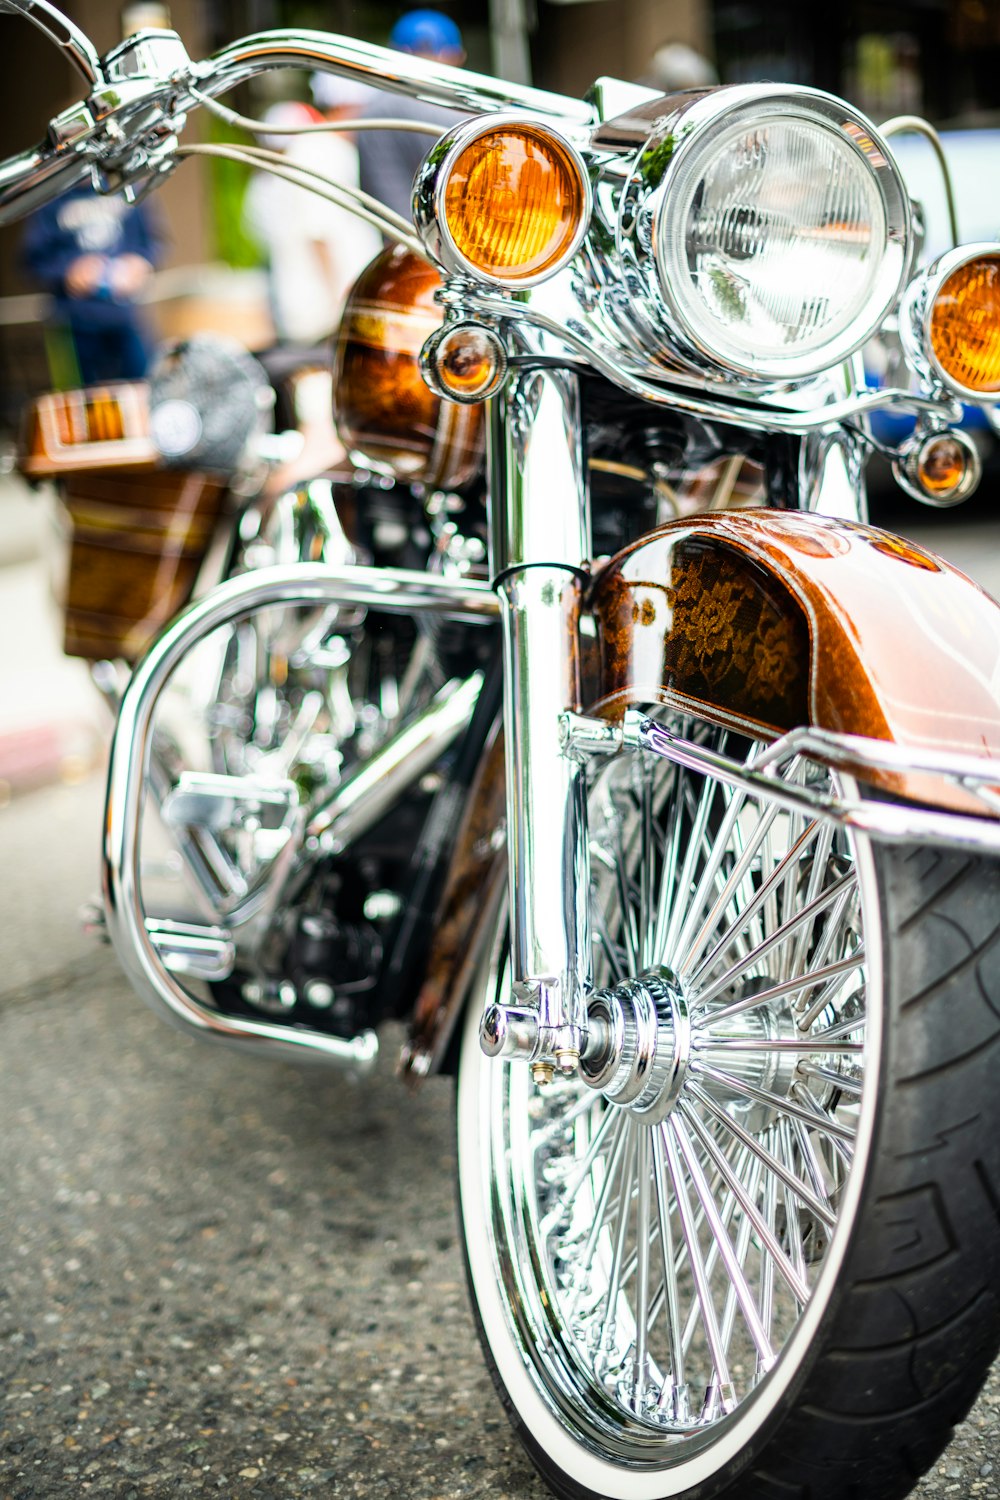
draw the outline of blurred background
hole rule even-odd
[[[460,26],[469,67],[556,90],[580,94],[600,73],[654,82],[660,49],[680,43],[705,59],[723,82],[769,79],[814,85],[847,97],[878,122],[901,113],[925,114],[935,125],[981,129],[1000,124],[1000,6],[992,0],[843,0],[835,5],[804,5],[798,0],[442,0],[439,8]],[[234,331],[253,349],[272,342],[260,248],[247,233],[241,207],[248,173],[234,162],[187,161],[156,196],[169,228],[169,244],[147,297],[156,331],[162,337],[182,335],[197,327]],[[65,10],[103,52],[139,25],[170,24],[179,32],[192,57],[202,56],[243,34],[276,26],[311,26],[385,43],[405,7],[392,0],[328,0],[324,5],[296,0],[177,0],[117,7],[102,0],[67,0]],[[38,141],[49,119],[78,93],[70,70],[38,31],[21,20],[4,17],[0,55],[0,157]],[[46,347],[43,300],[18,269],[19,230],[0,230],[0,427],[14,428],[25,397],[50,383],[51,350]],[[245,113],[261,113],[278,98],[308,98],[306,74],[273,75],[227,100]],[[1000,220],[1000,151],[991,154],[993,177],[972,168],[973,189],[965,198]],[[201,113],[190,121],[186,139],[232,139],[235,133]],[[975,227],[962,225],[962,238],[970,238]]]

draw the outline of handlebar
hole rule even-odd
[[[205,79],[202,87],[213,94],[224,91],[270,68],[324,69],[372,86],[415,97],[426,103],[471,113],[487,113],[509,108],[571,124],[588,125],[595,120],[593,108],[581,100],[498,79],[343,36],[308,30],[287,29],[255,34],[234,43],[191,71]]]
[[[82,182],[91,172],[91,163],[82,155],[56,156],[48,145],[41,145],[0,163],[0,224],[10,222],[27,214]]]
[[[90,40],[77,26],[46,0],[0,0],[0,12],[19,15],[39,28],[58,46],[63,50],[91,88],[103,81],[103,71],[100,57]]]
[[[288,67],[327,71],[458,111],[477,114],[509,109],[582,127],[595,120],[593,107],[577,99],[507,82],[346,37],[315,31],[288,29],[256,34],[231,44],[204,62],[192,64],[175,32],[148,30],[127,39],[101,59],[87,38],[46,0],[0,0],[0,13],[16,14],[33,22],[69,54],[90,85],[90,96],[50,123],[48,141],[0,165],[0,225],[17,220],[91,175],[109,191],[143,184],[172,167],[172,151],[187,114],[206,94],[214,97],[268,69]]]

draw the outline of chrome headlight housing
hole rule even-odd
[[[637,159],[619,207],[618,244],[634,314],[671,352],[696,371],[772,383],[806,378],[840,362],[870,338],[897,299],[908,269],[910,217],[908,199],[900,174],[871,123],[836,98],[808,88],[748,85],[692,96],[659,122]]]

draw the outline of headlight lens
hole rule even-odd
[[[767,380],[796,379],[836,364],[868,338],[897,298],[906,265],[909,213],[899,176],[867,122],[839,101],[811,90],[777,91],[768,85],[721,91],[699,103],[647,146],[638,170],[661,154],[667,162],[649,196],[654,261],[670,324],[690,356],[724,370]]]

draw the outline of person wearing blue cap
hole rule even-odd
[[[432,143],[431,136],[414,133],[372,130],[359,132],[360,182],[362,189],[410,221],[412,186],[415,175]],[[450,65],[460,66],[466,59],[460,29],[451,18],[436,10],[418,9],[406,13],[394,24],[388,41],[395,49]],[[388,116],[437,124],[444,130],[462,118],[461,114],[444,110],[409,97],[381,92],[366,106],[363,114],[371,118]]]

